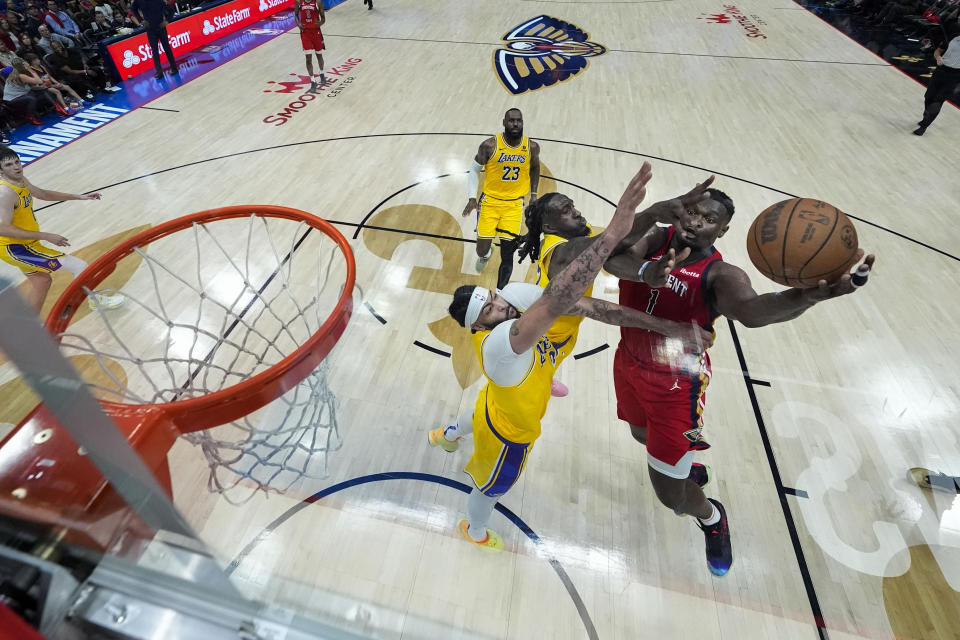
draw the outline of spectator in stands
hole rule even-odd
[[[9,50],[15,51],[20,45],[18,36],[11,28],[10,24],[6,17],[0,17],[0,42],[4,42]]]
[[[872,20],[880,24],[890,24],[899,22],[902,17],[909,14],[919,14],[922,10],[921,0],[896,0],[889,2],[883,7],[873,16],[868,17],[868,20]]]
[[[925,93],[925,106],[922,119],[918,124],[918,128],[913,133],[918,136],[922,136],[939,113],[944,102],[952,97],[960,86],[960,21],[955,19],[943,26],[943,39],[935,51],[933,56],[938,66],[933,73]]]
[[[43,24],[43,17],[39,8],[35,5],[31,5],[27,7],[26,15],[23,27],[23,32],[33,35],[37,35],[39,31],[39,27]]]
[[[34,43],[38,46],[47,54],[52,53],[52,49],[51,42],[55,40],[61,42],[66,47],[74,46],[74,42],[69,38],[53,32],[44,24],[38,28],[40,38]]]
[[[7,78],[4,85],[3,100],[22,115],[26,120],[36,125],[42,124],[38,118],[38,107],[48,106],[55,108],[53,101],[44,89],[42,81],[34,78],[28,73],[21,73],[18,68],[26,69],[26,63],[18,57],[12,65],[13,69]]]
[[[124,0],[117,0],[113,3],[115,10],[115,20],[123,26],[136,28],[142,26],[140,20],[133,10],[132,5]]]
[[[41,80],[45,89],[51,93],[55,103],[63,108],[63,110],[57,109],[58,113],[62,115],[74,115],[70,111],[64,95],[68,96],[72,104],[78,107],[86,102],[70,86],[55,79],[37,55],[30,54],[25,60],[28,71]]]
[[[8,11],[2,20],[5,20],[11,32],[15,33],[19,36],[24,31],[23,22],[25,16],[21,15],[16,12]]]
[[[95,20],[91,25],[91,36],[95,42],[114,36],[119,26],[103,13],[98,12],[93,15],[95,15]]]
[[[67,12],[60,9],[54,0],[48,0],[47,5],[47,10],[43,15],[45,24],[54,32],[62,36],[69,38],[75,42],[79,43],[83,43],[83,37],[77,24]]]
[[[0,104],[0,130],[3,130],[0,134],[0,144],[7,145],[11,144],[11,140],[9,134],[13,127],[10,124],[11,117],[10,110],[6,104]]]
[[[47,55],[46,53],[36,42],[36,38],[26,33],[21,33],[20,38],[21,45],[16,52],[18,57],[23,58],[28,54],[33,53],[39,56]]]
[[[87,99],[93,99],[93,93],[104,90],[112,92],[120,90],[116,87],[111,86],[106,74],[102,69],[85,61],[80,51],[75,48],[66,50],[61,43],[53,43],[54,53],[47,58],[51,71],[56,78],[77,88],[86,95]]]
[[[94,4],[95,6],[94,11],[103,15],[111,22],[115,21],[114,9],[110,3],[102,0],[94,0]]]
[[[0,39],[0,67],[7,67],[12,66],[12,62],[17,56],[14,52],[10,50],[4,42]]]

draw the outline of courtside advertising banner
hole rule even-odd
[[[167,32],[174,55],[179,56],[284,9],[294,6],[294,0],[235,0],[167,24]],[[146,71],[154,71],[151,49],[145,32],[109,45],[107,50],[121,77],[127,79]],[[166,64],[166,56],[160,44],[160,59]]]

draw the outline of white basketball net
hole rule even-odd
[[[96,312],[75,320],[60,338],[65,355],[92,354],[102,370],[85,376],[95,394],[105,400],[130,404],[157,404],[202,396],[245,380],[279,362],[316,332],[333,310],[343,287],[328,284],[345,281],[346,263],[332,238],[305,223],[253,213],[248,217],[201,223],[155,241],[120,261],[114,274],[131,275],[121,287],[125,305],[107,310],[104,296],[120,293],[115,289],[84,290]],[[283,492],[305,477],[325,477],[328,454],[342,445],[336,417],[336,399],[328,385],[326,360],[295,387],[264,407],[236,422],[182,436],[200,448],[209,466],[208,487],[235,503],[246,501],[259,490]]]

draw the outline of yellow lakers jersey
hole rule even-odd
[[[14,190],[18,197],[18,201],[14,210],[11,223],[14,226],[27,231],[39,231],[39,226],[32,209],[32,204],[33,200],[26,186],[19,186],[4,180],[0,180],[0,184],[8,187]],[[28,244],[35,241],[19,238],[13,238],[0,236],[0,245],[21,244]]]
[[[496,149],[485,165],[485,173],[482,193],[488,196],[502,200],[514,200],[526,196],[530,190],[530,166],[531,156],[528,137],[524,136],[517,148],[507,145],[501,134],[496,134]]]
[[[540,257],[537,264],[538,274],[537,285],[545,288],[549,281],[548,273],[552,251],[558,246],[565,243],[569,240],[553,234],[545,234],[541,246]],[[576,332],[584,317],[574,316],[561,316],[554,322],[547,334],[555,339],[564,335],[573,334],[571,343],[567,345],[568,350],[573,348],[576,341]],[[592,296],[593,284],[591,284],[584,295],[588,297]],[[594,235],[591,230],[590,236]]]
[[[533,442],[540,436],[541,422],[551,395],[551,382],[558,363],[558,350],[564,346],[553,343],[547,336],[542,336],[533,350],[529,372],[519,384],[509,387],[501,387],[488,380],[486,386],[481,390],[473,419],[487,419],[499,435],[512,442],[519,443]],[[480,362],[483,367],[483,342],[491,331],[481,331],[473,334],[473,343]]]

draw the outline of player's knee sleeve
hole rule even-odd
[[[458,435],[463,436],[472,433],[473,425],[473,407],[469,407],[458,417],[457,428]]]
[[[65,255],[58,259],[62,267],[72,273],[74,277],[78,276],[88,265],[86,262],[72,255]]]

